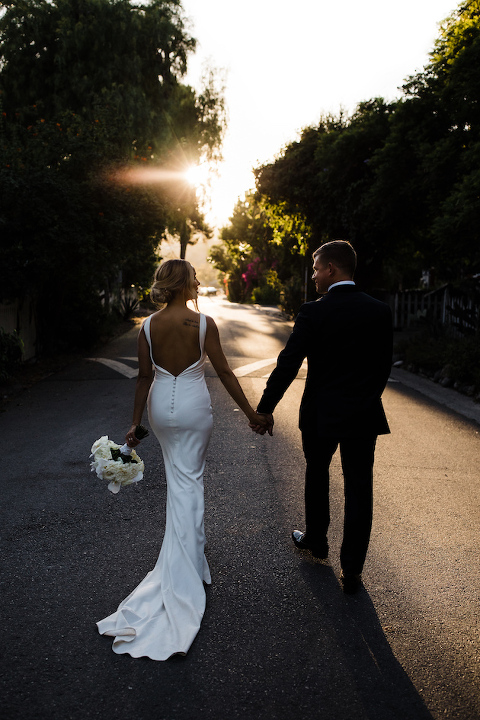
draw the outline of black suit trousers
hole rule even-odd
[[[330,521],[329,496],[329,470],[332,458],[339,445],[344,479],[344,530],[340,556],[342,570],[346,574],[361,574],[369,545],[372,522],[373,508],[373,470],[376,436],[356,438],[338,438],[322,437],[308,429],[303,429],[302,434],[303,448],[306,461],[305,491],[306,541],[321,551],[328,550],[327,533]]]

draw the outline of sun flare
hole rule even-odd
[[[185,171],[184,175],[188,183],[193,186],[196,187],[206,184],[209,178],[210,173],[210,169],[207,163],[201,163],[203,164],[189,166]]]

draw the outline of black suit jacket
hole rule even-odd
[[[308,373],[300,409],[300,426],[302,430],[315,428],[320,436],[341,438],[378,435],[390,432],[381,401],[381,396],[389,376],[392,359],[392,318],[389,306],[359,291],[355,285],[338,285],[319,300],[303,304],[296,319],[292,333],[277,361],[277,365],[269,378],[258,408],[259,412],[272,413],[295,377],[304,359],[308,358]]]

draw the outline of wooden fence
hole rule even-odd
[[[462,331],[478,331],[478,319],[480,315],[480,306],[466,295],[454,290],[451,285],[445,285],[433,291],[416,290],[400,291],[390,296],[388,301],[392,309],[394,326],[396,330],[415,329],[424,323],[449,326],[453,333],[462,333]]]

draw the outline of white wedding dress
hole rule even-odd
[[[165,465],[167,484],[167,504],[165,533],[159,557],[154,568],[128,597],[121,602],[115,613],[97,623],[100,634],[114,637],[113,650],[117,653],[128,653],[134,657],[146,656],[155,660],[165,660],[174,654],[186,654],[198,632],[205,609],[206,597],[203,583],[211,583],[209,568],[204,553],[204,497],[203,478],[206,452],[213,425],[211,402],[204,375],[205,358],[204,345],[206,330],[206,316],[200,313],[199,334],[200,359],[176,377],[154,363],[150,331],[150,317],[143,323],[155,372],[147,403],[150,424],[161,445]]]

